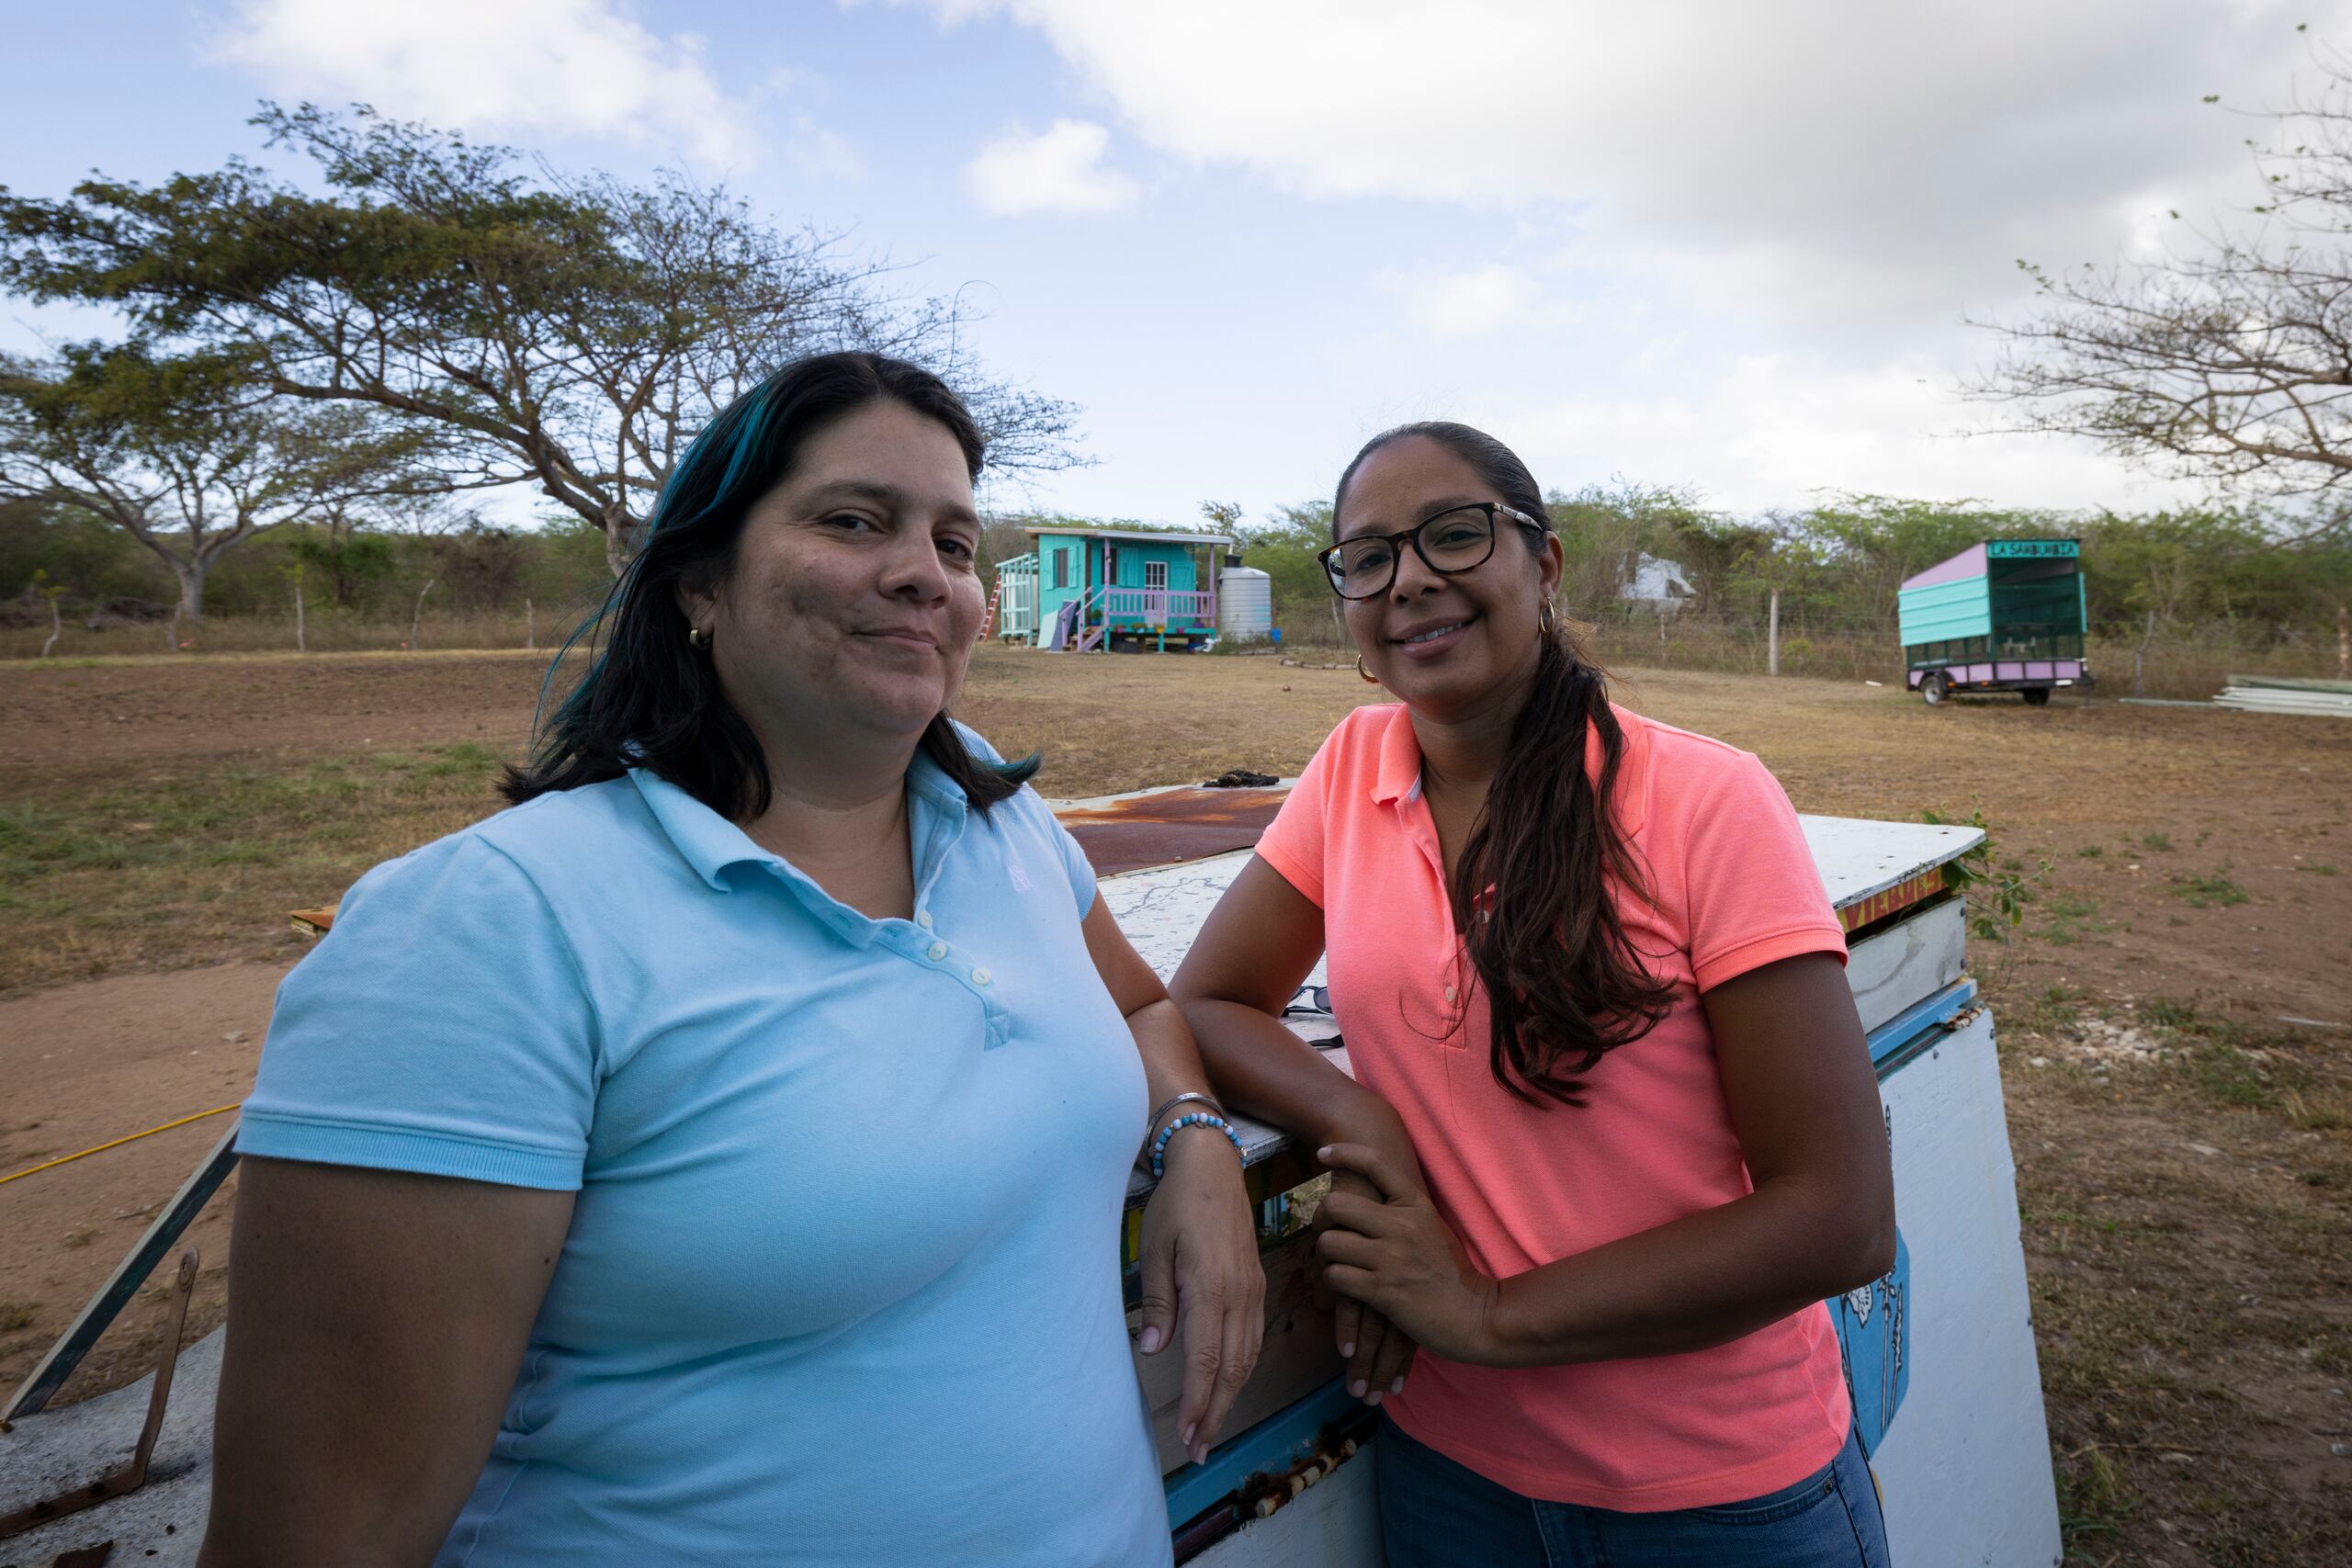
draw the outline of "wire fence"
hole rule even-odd
[[[2092,636],[2087,649],[2098,695],[2197,700],[2212,697],[2233,674],[2339,677],[2339,652],[2334,626],[2315,626],[2281,637],[2278,628],[2250,628],[2243,623],[2212,622],[2145,627],[2138,636]],[[310,613],[300,629],[300,652],[534,649],[552,653],[580,623],[584,606],[370,617],[334,613]],[[1602,664],[1755,674],[1770,672],[1770,625],[1743,615],[1619,614],[1583,627],[1586,646]],[[291,615],[213,615],[201,622],[109,621],[97,629],[67,617],[50,651],[52,659],[214,653],[298,652],[297,625]],[[1780,634],[1779,672],[1785,677],[1903,684],[1905,667],[1893,625],[1815,618],[1783,620]],[[1283,647],[1353,656],[1352,641],[1327,601],[1275,607]],[[37,660],[51,637],[49,625],[0,625],[0,660]]]

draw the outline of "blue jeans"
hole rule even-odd
[[[1722,1506],[1637,1514],[1532,1499],[1488,1480],[1405,1434],[1384,1413],[1374,1448],[1379,1504],[1388,1568],[1718,1568],[1750,1564],[1783,1568],[1889,1568],[1889,1555],[1877,1493],[1853,1434],[1829,1465],[1804,1481],[1761,1496]]]

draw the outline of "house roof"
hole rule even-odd
[[[1135,529],[1044,525],[1023,527],[1023,532],[1030,536],[1055,536],[1198,545],[1232,545],[1233,536],[1179,531],[1159,532]]]

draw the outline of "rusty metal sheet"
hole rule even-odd
[[[1097,874],[1104,875],[1195,860],[1254,846],[1262,829],[1271,823],[1287,792],[1277,789],[1244,788],[1225,789],[1181,788],[1159,791],[1099,805],[1061,808],[1056,814],[1084,849]]]

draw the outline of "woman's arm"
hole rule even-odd
[[[1193,942],[1171,985],[1226,1104],[1288,1132],[1312,1146],[1336,1143],[1377,1148],[1418,1185],[1419,1169],[1401,1121],[1387,1102],[1340,1070],[1280,1022],[1280,1015],[1325,949],[1323,911],[1269,864],[1254,855],[1243,867]],[[1414,1344],[1376,1312],[1365,1313],[1354,1300],[1342,1299],[1335,1311],[1335,1343],[1348,1361],[1351,1390],[1374,1404],[1398,1386],[1411,1359]],[[1376,1191],[1365,1179],[1343,1172],[1336,1174],[1333,1190],[1376,1201]]]
[[[1232,1146],[1216,1128],[1189,1127],[1171,1136],[1163,1152],[1164,1177],[1147,1204],[1141,1242],[1142,1350],[1156,1355],[1171,1341],[1182,1325],[1186,1367],[1177,1429],[1194,1462],[1204,1460],[1256,1363],[1264,1333],[1264,1275],[1257,1255],[1255,1221],[1240,1164]],[[1184,1018],[1098,897],[1082,923],[1091,958],[1129,1027],[1146,1072],[1150,1103],[1155,1107],[1180,1094],[1206,1092],[1209,1081]],[[1158,1134],[1156,1126],[1142,1131],[1146,1140]],[[1201,1109],[1190,1101],[1179,1111]]]
[[[1478,1365],[1534,1366],[1676,1353],[1721,1345],[1886,1272],[1895,1247],[1892,1174],[1873,1071],[1845,976],[1834,955],[1815,953],[1769,964],[1704,993],[1726,1098],[1755,1189],[1744,1198],[1498,1281],[1472,1269],[1418,1179],[1374,1150],[1332,1148],[1329,1158],[1377,1182],[1388,1201],[1334,1197],[1334,1228],[1321,1238],[1330,1286],[1378,1308],[1442,1355]],[[1573,1111],[1561,1111],[1563,1135],[1573,1135]]]
[[[1200,931],[1170,985],[1227,1105],[1312,1142],[1377,1141],[1363,1134],[1402,1131],[1388,1103],[1341,1071],[1279,1021],[1324,949],[1323,912],[1271,866],[1254,855],[1244,866]]]
[[[229,1329],[216,1411],[212,1495],[199,1568],[312,1562],[356,1568],[430,1563],[481,1473],[571,1219],[573,1193],[254,1156],[242,1163],[233,1222]]]

